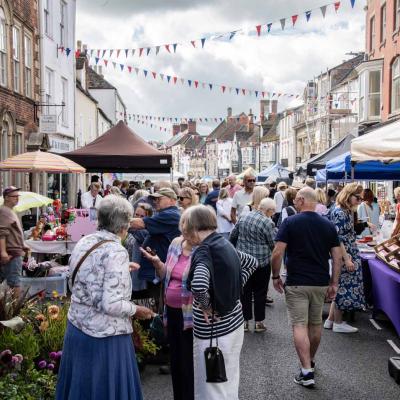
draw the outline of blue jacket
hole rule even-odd
[[[215,210],[216,212],[216,204],[218,200],[220,189],[218,189],[220,188],[212,190],[207,196],[204,205],[211,205]]]

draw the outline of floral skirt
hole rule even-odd
[[[64,340],[63,352],[58,377],[56,396],[56,400],[142,400],[142,395],[139,374],[131,335],[121,335],[102,338],[88,336],[69,322],[67,328]]]
[[[365,310],[366,303],[365,301],[363,279],[361,263],[361,260],[352,258],[356,268],[354,272],[348,272],[344,266],[342,269],[339,280],[338,291],[335,299],[335,303],[338,309],[344,311]]]

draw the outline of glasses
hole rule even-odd
[[[5,197],[19,198],[21,196],[19,195],[9,195]]]
[[[257,181],[255,179],[247,179],[247,181],[245,182],[254,183]]]
[[[178,198],[181,202],[182,201],[185,199],[191,199],[188,197],[179,196]]]
[[[361,201],[362,199],[363,198],[359,195],[353,194],[353,195],[356,199],[357,201]]]

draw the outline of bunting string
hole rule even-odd
[[[288,25],[294,28],[300,17],[304,17],[306,22],[309,22],[313,13],[319,10],[324,19],[328,9],[333,9],[337,14],[344,1],[334,1],[313,9],[309,9],[287,17],[280,18],[275,21],[265,23],[261,23],[254,26],[244,28],[234,29],[224,32],[210,33],[200,38],[193,39],[186,42],[179,42],[149,46],[144,46],[133,48],[109,48],[105,49],[101,48],[97,48],[89,49],[88,52],[92,57],[103,58],[107,56],[110,58],[115,55],[117,59],[121,56],[126,58],[135,56],[139,57],[153,55],[157,55],[162,51],[169,54],[176,54],[178,47],[184,46],[199,49],[204,49],[206,41],[218,41],[231,42],[237,35],[243,35],[260,37],[277,32],[283,31],[288,28]],[[71,49],[62,47],[59,47],[59,51],[69,56]],[[356,0],[349,0],[351,8],[354,8]],[[80,56],[80,51],[77,49],[76,56]]]

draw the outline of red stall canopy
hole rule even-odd
[[[92,142],[85,146],[74,151],[62,154],[66,157],[85,167],[88,172],[111,172],[168,173],[172,165],[172,156],[164,153],[156,149],[131,130],[122,120],[116,125]]]

